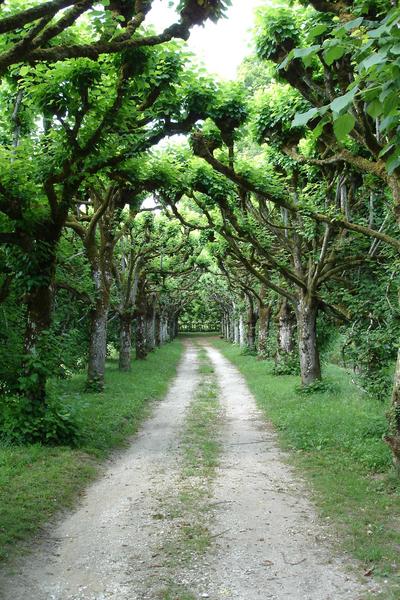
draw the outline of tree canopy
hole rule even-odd
[[[399,238],[400,208],[399,75],[399,9],[388,2],[314,0],[257,10],[253,54],[241,64],[236,82],[219,82],[198,66],[185,45],[192,26],[224,18],[230,2],[187,0],[177,3],[175,21],[160,33],[146,23],[153,1],[105,0],[101,2],[62,0],[23,2],[12,0],[0,4],[0,238],[2,333],[7,344],[0,375],[6,413],[17,415],[7,434],[13,440],[68,442],[68,421],[60,420],[50,390],[52,379],[86,367],[88,389],[103,389],[107,354],[118,351],[120,370],[130,369],[132,343],[138,360],[177,335],[179,327],[220,323],[221,335],[263,358],[274,359],[276,373],[298,372],[305,388],[322,385],[321,355],[329,344],[339,345],[342,364],[351,365],[365,390],[385,401],[389,395],[391,368],[398,354],[386,440],[391,447],[396,465],[400,465]],[[57,422],[49,437],[47,415]]]

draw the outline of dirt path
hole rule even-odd
[[[215,488],[215,500],[222,502],[215,518],[215,531],[226,532],[219,537],[212,579],[214,584],[209,596],[215,600],[224,598],[246,600],[357,600],[365,593],[367,584],[362,585],[349,573],[347,561],[336,556],[326,543],[327,533],[318,523],[312,504],[308,500],[304,484],[295,478],[291,470],[284,461],[282,452],[278,449],[274,432],[264,422],[256,409],[254,399],[240,374],[216,349],[207,349],[218,376],[226,418],[223,434],[223,452],[219,475]]]
[[[80,507],[49,534],[47,543],[34,550],[27,560],[22,561],[18,574],[11,579],[0,580],[0,600],[135,600],[142,597],[140,589],[144,583],[149,565],[153,564],[152,553],[158,542],[157,538],[162,535],[162,524],[153,518],[155,502],[173,476],[176,466],[174,446],[183,422],[185,412],[198,382],[196,350],[188,343],[184,358],[179,368],[177,376],[165,400],[157,406],[153,416],[147,421],[129,449],[110,463],[104,476],[89,488]]]
[[[348,573],[346,560],[337,558],[326,542],[326,532],[318,523],[302,483],[296,480],[277,447],[274,434],[263,422],[255,408],[254,401],[238,371],[214,349],[205,345],[216,372],[225,414],[221,435],[221,461],[210,502],[214,508],[209,515],[212,544],[204,557],[180,568],[179,575],[172,565],[170,577],[179,583],[188,581],[193,595],[157,595],[157,581],[166,568],[159,550],[174,523],[165,521],[165,515],[159,515],[160,507],[174,488],[179,488],[181,474],[180,433],[185,423],[185,412],[194,398],[199,381],[197,352],[189,341],[175,381],[166,398],[157,408],[127,451],[110,462],[104,477],[89,488],[79,508],[57,526],[29,557],[21,560],[14,575],[0,577],[0,599],[5,600],[169,600],[181,600],[203,598],[233,600],[358,600],[367,588]]]

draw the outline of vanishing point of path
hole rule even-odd
[[[174,540],[175,531],[189,524],[175,517],[171,505],[182,496],[182,436],[188,412],[204,375],[199,370],[199,354],[195,342],[187,341],[185,353],[174,382],[165,400],[158,405],[129,448],[109,461],[104,476],[88,488],[79,507],[56,526],[34,548],[31,554],[17,561],[13,573],[0,576],[0,599],[5,600],[180,600],[207,598],[214,600],[361,600],[368,589],[349,569],[349,558],[338,556],[327,541],[326,529],[319,524],[303,483],[291,471],[277,446],[274,432],[263,421],[256,409],[254,400],[238,371],[204,340],[200,342],[207,352],[220,402],[220,417],[218,421],[219,464],[211,482],[201,518],[207,523],[208,544],[200,557],[195,550],[187,562],[164,556],[167,538]],[[168,585],[185,592],[165,592]]]

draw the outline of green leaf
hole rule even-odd
[[[323,56],[325,61],[329,66],[333,64],[334,61],[339,59],[344,55],[345,51],[346,50],[344,46],[339,45],[335,45],[328,48],[324,51]]]
[[[316,140],[321,135],[326,124],[330,122],[328,118],[327,117],[323,117],[318,124],[314,129],[312,132],[312,138]]]
[[[349,113],[339,116],[334,122],[333,127],[336,138],[340,141],[343,141],[352,130],[355,124],[355,118]]]
[[[25,65],[21,67],[19,73],[21,76],[25,76],[26,74],[30,72],[30,67],[26,65]]]
[[[282,62],[282,63],[279,64],[278,69],[278,70],[283,69],[285,69],[289,63],[290,63],[293,58],[294,50],[291,50],[289,53]]]
[[[311,54],[314,54],[317,50],[321,49],[319,45],[315,45],[305,48],[298,48],[294,49],[293,54],[294,58],[302,58]]]
[[[358,87],[355,87],[345,94],[337,98],[331,102],[330,106],[333,112],[338,114],[343,110],[348,108],[348,107],[353,101],[356,94],[358,90]]]
[[[392,92],[384,101],[383,106],[384,112],[386,115],[397,108],[399,104],[399,100],[398,93],[396,92]]]
[[[355,19],[346,23],[342,24],[335,29],[333,30],[333,34],[338,38],[343,39],[348,33],[350,31],[359,27],[363,21],[363,17],[359,17]]]
[[[367,105],[367,112],[372,118],[376,118],[382,114],[383,110],[383,104],[378,100],[380,99],[376,99]]]
[[[398,119],[397,115],[388,115],[388,116],[384,118],[381,122],[379,126],[379,131],[382,132],[389,131],[398,126]]]
[[[366,70],[376,65],[381,64],[385,62],[387,58],[387,53],[385,52],[375,52],[377,53],[373,53],[365,59],[359,64],[359,71]]]
[[[346,31],[350,31],[350,30],[358,28],[362,23],[364,19],[363,17],[359,17],[355,19],[346,23],[342,26]]]
[[[310,65],[312,57],[315,56],[320,49],[320,45],[315,45],[305,48],[295,48],[293,51],[293,57],[296,58],[302,58],[303,62],[304,63],[306,67]]]
[[[309,35],[311,39],[315,39],[314,38],[321,35],[327,31],[328,27],[326,24],[318,24],[310,30]]]
[[[292,123],[292,127],[298,127],[306,125],[309,121],[311,119],[319,113],[317,112],[319,112],[317,108],[313,108],[303,113],[296,113],[296,114]]]
[[[391,156],[387,162],[386,165],[387,170],[389,175],[392,175],[396,168],[397,169],[400,165],[400,149],[397,149]]]
[[[387,143],[384,148],[380,151],[378,157],[381,158],[388,152],[395,147],[395,144],[391,143]]]

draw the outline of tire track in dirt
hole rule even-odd
[[[0,578],[0,599],[8,600],[138,600],[144,597],[147,579],[155,561],[153,555],[163,537],[163,522],[153,517],[164,494],[176,475],[177,461],[176,441],[183,424],[186,409],[189,404],[199,382],[197,351],[190,342],[186,342],[186,352],[179,366],[177,376],[165,400],[156,407],[153,415],[144,425],[128,450],[113,458],[108,464],[105,475],[88,488],[80,506],[51,531],[49,530],[45,541],[40,542],[30,555],[16,562],[14,576],[4,575]]]
[[[369,583],[360,582],[348,567],[354,567],[346,556],[339,557],[329,543],[327,530],[319,523],[303,482],[299,481],[285,461],[284,455],[277,445],[276,436],[257,411],[254,399],[238,370],[216,350],[203,342],[215,369],[222,394],[221,403],[226,419],[221,441],[222,447],[221,463],[215,484],[215,502],[220,504],[213,523],[217,542],[210,581],[209,597],[213,600],[359,600],[368,591],[372,591]]]

